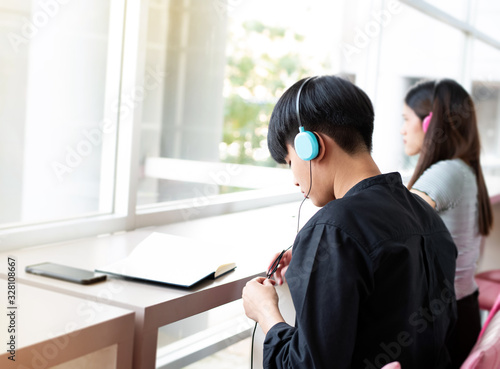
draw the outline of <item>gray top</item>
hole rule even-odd
[[[456,263],[455,289],[457,300],[467,296],[478,290],[474,279],[477,263],[483,238],[479,232],[478,223],[478,192],[476,178],[471,167],[460,159],[438,161],[424,172],[412,187],[427,194],[436,204],[436,210],[441,217],[450,232],[458,250],[458,255]]]

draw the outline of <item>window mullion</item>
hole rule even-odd
[[[471,35],[475,38],[497,49],[500,49],[500,41],[480,31],[471,24],[460,20],[432,5],[425,1],[419,0],[401,0],[401,2],[416,9],[425,14],[449,25],[467,34]]]
[[[127,0],[126,5],[122,68],[122,73],[120,97],[117,107],[118,113],[118,138],[115,193],[115,213],[126,215],[126,230],[135,229],[135,216],[137,184],[139,161],[140,125],[142,113],[142,105],[145,93],[144,84],[145,57],[149,1],[133,0]]]

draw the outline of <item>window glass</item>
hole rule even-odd
[[[117,66],[108,66],[108,32],[110,13],[110,1],[94,0],[52,1],[47,2],[22,0],[16,1],[0,0],[0,57],[2,61],[0,69],[0,169],[2,176],[0,183],[0,226],[25,223],[39,222],[112,211],[112,204],[114,150],[109,150],[105,156],[103,151],[114,143],[115,122],[108,121],[106,133],[102,130],[105,122],[106,96],[112,92],[106,82],[111,70],[116,70]]]
[[[478,123],[480,133],[482,149],[482,164],[486,173],[493,173],[500,174],[500,71],[497,65],[500,65],[500,50],[495,49],[479,41],[475,41],[473,45],[472,80],[472,95],[476,106]]]
[[[499,41],[500,41],[499,28],[498,21],[500,18],[500,2],[496,0],[475,0],[473,3],[476,8],[475,13],[474,25],[478,30]]]
[[[381,168],[384,172],[396,170],[402,171],[404,177],[411,174],[416,163],[417,157],[408,157],[404,152],[403,138],[400,133],[403,124],[402,111],[404,98],[409,87],[421,79],[428,79],[451,78],[462,84],[463,66],[463,48],[465,44],[465,35],[461,32],[418,11],[411,7],[403,5],[400,13],[395,15],[384,31],[380,48],[379,72],[377,81],[375,130],[374,135],[374,157]]]
[[[255,188],[254,178],[267,176],[264,171],[240,180],[240,169],[231,164],[242,164],[263,167],[276,167],[267,150],[267,128],[272,108],[285,89],[300,78],[313,74],[339,73],[339,26],[343,4],[320,1],[246,1],[194,0],[189,2],[175,1],[150,1],[145,74],[155,71],[156,80],[148,89],[144,101],[141,126],[140,171],[137,202],[138,206],[163,202],[203,197]]]
[[[0,228],[100,214],[113,214],[117,144],[118,112],[125,113],[130,104],[141,109],[139,154],[140,169],[136,194],[127,194],[140,206],[187,200],[203,205],[214,195],[238,192],[231,198],[238,199],[250,190],[281,184],[284,177],[291,183],[291,173],[273,162],[266,147],[267,126],[273,106],[286,88],[302,77],[321,74],[342,74],[367,92],[375,107],[374,157],[383,171],[411,171],[417,158],[405,157],[400,133],[402,101],[408,87],[423,78],[454,78],[471,90],[477,105],[486,169],[497,168],[499,154],[499,50],[478,41],[468,44],[464,33],[396,0],[390,0],[368,6],[366,1],[282,0],[150,0],[146,26],[147,41],[140,49],[139,62],[144,55],[144,85],[135,89],[139,94],[118,100],[120,85],[125,81],[120,70],[123,28],[123,14],[112,10],[122,2],[95,0],[16,1],[0,0],[0,77],[0,171]],[[440,0],[429,3],[496,39],[498,2],[494,0],[464,1]]]
[[[470,11],[469,4],[471,0],[430,0],[426,2],[435,7],[445,12],[451,16],[460,20],[468,22],[469,20]]]

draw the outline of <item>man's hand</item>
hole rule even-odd
[[[292,250],[290,249],[284,253],[280,261],[278,268],[274,274],[274,278],[278,284],[278,285],[282,285],[285,281],[286,284],[285,274],[291,261],[292,257]],[[277,253],[273,258],[270,263],[268,270],[271,268],[274,261],[280,254],[281,253]]]
[[[278,296],[274,287],[275,282],[263,277],[258,277],[248,282],[242,291],[243,305],[246,315],[251,319],[258,322],[265,334],[267,334],[268,330],[278,322],[284,322],[284,320],[280,313],[278,306]]]

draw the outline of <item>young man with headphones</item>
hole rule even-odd
[[[291,250],[283,254],[276,271],[276,280],[281,284],[285,273],[296,312],[295,326],[286,324],[278,309],[278,299],[272,279],[257,278],[249,282],[243,290],[243,303],[247,316],[258,323],[266,335],[264,343],[264,368],[358,368],[380,368],[391,361],[399,361],[404,369],[447,368],[450,362],[445,343],[456,319],[456,303],[453,285],[457,252],[448,230],[433,209],[419,197],[410,193],[403,184],[399,173],[382,174],[371,157],[374,111],[368,96],[351,82],[335,76],[320,76],[299,81],[284,93],[274,108],[269,127],[268,143],[271,154],[277,162],[290,164],[295,183],[316,206],[322,207],[299,232]]]

